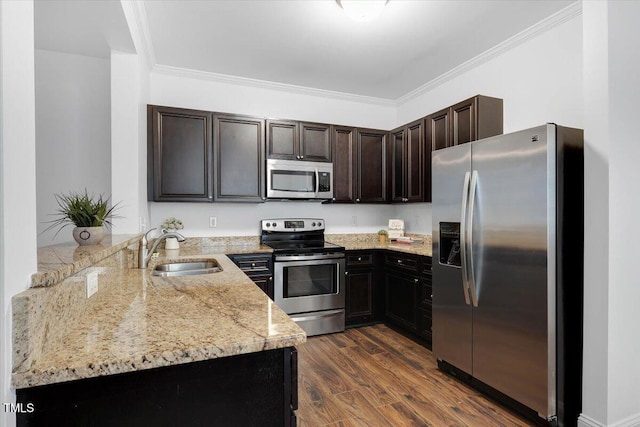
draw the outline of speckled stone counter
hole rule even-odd
[[[348,250],[357,250],[384,249],[432,257],[432,241],[430,235],[407,234],[407,236],[424,240],[422,242],[409,244],[393,242],[383,243],[379,243],[379,238],[377,234],[325,234],[325,240],[343,246]]]
[[[41,248],[38,252],[38,272],[32,276],[32,288],[13,297],[13,387],[22,388],[134,371],[298,345],[306,340],[304,332],[227,258],[226,254],[253,253],[270,253],[272,249],[260,244],[258,236],[189,238],[176,250],[159,250],[159,257],[152,260],[147,270],[137,269],[137,247],[140,235],[110,236],[99,246],[80,247],[72,243]],[[417,236],[425,240],[417,244],[379,243],[377,234],[326,234],[327,241],[345,246],[346,250],[382,249],[431,256],[431,236]],[[156,264],[178,259],[206,259],[215,258],[223,268],[223,272],[206,275],[163,278],[150,275],[150,271]],[[100,290],[90,298],[86,298],[86,275],[98,272]]]
[[[38,248],[37,258],[38,262],[38,271],[32,275],[32,282],[31,287],[41,287],[51,286],[73,275],[82,270],[114,255],[132,245],[136,247],[141,235],[107,235],[100,244],[89,246],[78,246],[76,242],[71,242]],[[127,264],[127,259],[121,259],[120,261]],[[126,265],[120,266],[126,268]]]
[[[14,368],[12,380],[15,389],[153,368],[298,345],[306,340],[306,334],[223,254],[210,253],[186,258],[194,259],[215,258],[223,268],[223,272],[205,275],[164,278],[150,275],[150,270],[97,267],[88,269],[53,288],[32,288],[14,297]],[[84,276],[91,271],[99,273],[99,291],[87,300]],[[43,310],[49,314],[36,323],[28,318]],[[15,312],[22,313],[22,319],[15,319]],[[56,288],[61,291],[49,295]]]

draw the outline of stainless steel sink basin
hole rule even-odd
[[[222,271],[222,269],[216,260],[208,260],[206,261],[193,261],[175,262],[157,265],[152,272],[152,276],[169,277],[174,276],[197,275],[214,273]]]

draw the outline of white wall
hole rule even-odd
[[[638,251],[635,244],[640,238],[636,214],[640,208],[640,200],[637,196],[637,187],[640,177],[637,161],[640,157],[640,147],[637,143],[637,118],[640,111],[637,102],[640,92],[637,77],[640,73],[640,32],[636,19],[640,14],[640,2],[584,2],[585,38],[584,42],[585,60],[585,167],[586,171],[585,194],[586,213],[585,218],[585,305],[585,320],[583,411],[580,421],[580,426],[640,426],[640,365],[636,362],[640,349],[640,338],[637,315],[637,302],[640,298],[640,289],[635,265]]]
[[[11,297],[27,288],[31,274],[36,270],[37,239],[36,234],[36,186],[34,56],[34,16],[33,1],[26,0],[18,2],[0,2],[0,248],[0,403],[15,402],[15,393],[10,389],[12,348]],[[15,424],[15,413],[5,412],[3,406],[0,410],[0,425],[9,427]]]
[[[72,241],[71,227],[67,227],[54,238],[57,228],[43,233],[58,207],[53,194],[87,191],[91,194],[108,197],[111,193],[110,78],[109,61],[104,59],[43,50],[35,50],[36,106],[37,208],[38,232],[38,246],[45,246],[66,241]]]
[[[609,421],[620,423],[623,419],[630,425],[640,425],[640,366],[637,359],[640,354],[640,324],[638,320],[637,303],[640,299],[640,280],[635,267],[638,252],[636,243],[640,238],[637,214],[640,210],[640,198],[638,194],[640,149],[638,142],[637,121],[640,110],[638,103],[640,96],[640,31],[637,20],[640,15],[640,2],[609,2],[609,72],[610,130],[609,199],[609,367],[610,394],[609,399]]]
[[[608,402],[608,363],[609,247],[609,148],[610,143],[609,126],[609,95],[607,5],[603,2],[585,2],[583,15],[584,27],[584,68],[585,178],[585,198],[585,229],[590,231],[585,234],[584,318],[583,393],[583,413],[581,417],[582,426],[593,425],[606,425]]]
[[[146,129],[146,120],[141,120],[139,107],[141,78],[139,59],[138,55],[118,52],[113,51],[111,57],[111,110],[112,118],[111,127],[112,131],[111,154],[113,159],[112,176],[112,182],[113,200],[120,203],[120,207],[117,212],[118,217],[113,219],[114,233],[123,234],[138,233],[141,215],[146,218],[146,205],[142,204],[140,195],[146,187],[146,179],[141,181],[142,176],[141,169],[146,171],[146,159],[140,159],[141,155],[147,151],[142,148],[146,142],[141,141],[141,128]]]
[[[502,98],[504,102],[504,131],[507,133],[551,122],[563,125],[581,128],[583,124],[582,95],[582,19],[578,16],[520,44],[480,65],[450,79],[430,90],[400,104],[397,111],[397,124],[403,124],[478,94]]]

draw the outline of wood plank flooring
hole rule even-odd
[[[446,375],[437,369],[435,358],[429,350],[384,325],[381,324],[348,330],[344,333],[333,334],[308,338],[307,343],[299,346],[299,392],[298,427],[316,426],[346,427],[359,426],[532,426],[533,424],[495,403],[457,380]]]

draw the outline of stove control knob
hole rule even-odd
[[[320,227],[322,226],[322,223],[320,222],[319,221],[317,225]]]
[[[273,222],[275,223],[272,223],[272,227],[275,227],[273,228],[277,227],[277,223]]]
[[[266,225],[266,227],[270,227],[271,224],[267,222]]]
[[[316,226],[316,223],[314,222],[313,221],[311,225],[313,226],[311,227],[314,227]]]

